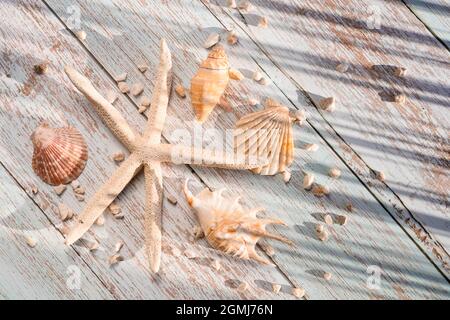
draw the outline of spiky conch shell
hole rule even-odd
[[[77,178],[83,170],[86,164],[88,157],[88,153],[87,146],[82,136],[78,130],[73,127],[51,128],[45,122],[35,130],[31,137],[34,148],[32,163],[33,170],[43,181],[49,184],[54,185],[66,184]]]
[[[255,215],[265,209],[257,208],[249,210],[244,209],[240,203],[240,197],[230,199],[223,196],[224,188],[217,191],[211,191],[207,188],[203,190],[198,194],[194,196],[188,189],[188,178],[184,185],[184,193],[190,206],[195,210],[198,220],[208,242],[212,247],[243,259],[252,259],[264,264],[271,264],[268,260],[258,255],[255,249],[256,244],[260,238],[264,237],[273,239],[292,244],[290,240],[276,234],[270,233],[265,230],[266,226],[270,224],[277,224],[286,225],[282,220],[268,218],[260,219]]]
[[[216,45],[211,51],[208,56],[207,59],[202,62],[198,71],[191,81],[191,87],[190,91],[191,97],[191,101],[197,120],[202,123],[206,120],[214,108],[219,102],[229,82],[229,63],[224,48],[220,45]]]
[[[251,113],[243,117],[237,122],[234,133],[234,143],[235,151],[244,154],[248,157],[264,157],[268,159],[269,163],[262,167],[252,169],[252,172],[263,175],[273,175],[284,171],[292,164],[294,157],[294,149],[293,130],[292,125],[295,119],[290,116],[288,108],[271,99],[267,99],[265,103],[266,107],[264,110]]]

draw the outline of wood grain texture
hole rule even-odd
[[[296,155],[291,183],[285,185],[280,177],[263,177],[241,172],[228,172],[224,170],[194,169],[210,188],[228,187],[232,193],[246,196],[248,206],[265,205],[270,216],[278,216],[289,223],[289,229],[277,228],[277,232],[292,239],[298,247],[294,249],[275,243],[277,253],[274,260],[294,284],[305,287],[309,298],[339,298],[343,299],[360,298],[448,298],[448,282],[387,213],[384,209],[311,127],[307,125],[303,128],[295,127]],[[145,1],[141,3],[131,3],[123,1],[94,2],[78,1],[83,16],[83,27],[89,35],[83,43],[107,71],[113,75],[128,71],[130,84],[139,81],[146,84],[144,93],[152,89],[153,67],[143,75],[136,68],[143,62],[157,61],[157,44],[160,37],[166,38],[173,53],[175,82],[182,83],[186,86],[197,69],[197,61],[206,56],[207,50],[199,49],[210,32],[224,32],[222,25],[205,8],[200,2],[182,1],[161,2],[158,6]],[[219,129],[217,141],[221,141],[223,130],[234,126],[235,120],[253,109],[246,102],[248,98],[270,96],[288,105],[290,101],[274,86],[261,86],[248,79],[238,82],[231,83],[227,96],[234,109],[229,115],[217,108],[207,122],[203,125],[203,129]],[[200,127],[193,122],[194,115],[188,99],[184,100],[174,96],[170,103],[166,125],[162,135],[172,143],[185,139],[184,144],[201,135]],[[356,211],[350,215],[351,223],[344,227],[334,226],[330,228],[331,240],[323,244],[315,238],[313,228],[325,211],[340,214],[345,213],[345,205],[351,201]],[[261,54],[257,46],[250,50],[238,46],[226,48],[232,65],[248,76],[258,67],[257,60]],[[319,199],[301,189],[302,174],[301,169],[315,173],[319,182],[330,185],[332,192],[330,197]],[[376,265],[383,269],[382,289],[373,291],[366,288],[367,268],[372,265]],[[68,4],[60,1],[46,1],[62,20],[66,19],[65,9]],[[328,169],[335,166],[343,170],[342,178],[333,182],[327,175]],[[300,148],[307,142],[315,142],[321,146],[317,153],[308,153]],[[323,271],[331,271],[335,278],[328,284],[320,276]],[[139,98],[128,96],[138,104]]]
[[[402,0],[413,12],[427,27],[430,31],[432,33],[443,42],[447,49],[450,49],[450,5],[448,1],[442,0]]]
[[[292,102],[306,107],[310,112],[310,122],[331,145],[366,185],[434,261],[448,277],[449,271],[449,256],[446,248],[449,238],[448,195],[448,152],[446,148],[448,120],[447,116],[449,101],[447,76],[449,53],[427,30],[404,5],[398,3],[372,2],[365,4],[348,1],[345,5],[332,2],[300,4],[287,0],[273,4],[262,1],[254,1],[255,9],[251,14],[242,14],[227,8],[219,1],[214,1],[208,8],[225,23],[239,25],[246,34],[266,55],[258,58],[259,63]],[[406,77],[402,79],[386,73],[374,72],[373,65],[390,65],[407,67]],[[337,111],[330,113],[321,111],[316,108],[319,98],[334,96],[337,100]],[[402,92],[406,94],[406,104],[400,105],[389,101],[393,92]],[[255,21],[264,16],[270,21],[269,27],[265,29],[255,26]],[[385,184],[375,179],[373,170],[383,171],[387,177]],[[371,5],[379,8],[379,25],[373,23]],[[343,74],[336,71],[336,66],[342,62],[349,63],[349,70]]]
[[[65,64],[73,65],[90,77],[97,88],[103,92],[111,89],[118,93],[115,83],[46,6],[40,1],[1,1],[1,11],[12,20],[0,22],[0,47],[3,54],[0,59],[1,76],[0,83],[2,90],[0,116],[0,161],[28,193],[32,186],[38,186],[40,191],[33,199],[54,226],[61,224],[57,211],[58,203],[63,202],[79,214],[86,203],[76,200],[70,186],[59,198],[51,187],[40,181],[31,170],[32,145],[29,137],[37,125],[43,120],[47,120],[53,126],[60,126],[68,122],[81,131],[88,145],[90,157],[86,168],[78,180],[86,190],[86,198],[91,197],[117,167],[111,158],[113,153],[124,150],[120,143],[102,122],[89,103],[70,83],[63,71]],[[103,296],[119,299],[234,299],[238,298],[287,299],[295,298],[290,294],[291,285],[276,268],[260,267],[252,263],[242,262],[220,254],[210,248],[204,240],[193,241],[192,234],[196,222],[190,209],[181,196],[181,184],[186,176],[197,182],[199,187],[205,187],[186,166],[163,167],[165,193],[178,198],[178,205],[173,205],[163,200],[163,263],[161,273],[155,276],[151,276],[144,254],[143,214],[145,206],[144,180],[142,175],[137,176],[117,200],[125,216],[123,220],[117,220],[107,213],[105,226],[96,226],[91,234],[73,247],[77,254],[92,270],[107,290]],[[146,121],[125,96],[121,95],[115,105],[133,127],[144,129]],[[112,267],[107,263],[118,240],[126,243],[121,253],[126,260]],[[48,73],[41,76],[34,74],[33,65],[45,59],[51,61]],[[235,288],[236,282],[246,280],[251,286],[246,293],[239,293]],[[94,238],[94,233],[100,242],[100,249],[93,253],[86,248]],[[269,287],[271,282],[283,285],[282,293],[274,295]],[[198,255],[198,259],[188,259],[182,254],[185,249],[194,250]],[[213,270],[210,262],[217,258],[223,266],[220,271]],[[16,297],[15,292],[10,288],[1,294],[6,298]],[[82,286],[79,296],[88,296],[89,286]],[[49,293],[36,287],[41,297],[52,297]],[[175,254],[175,248],[182,252],[179,256]],[[56,267],[46,263],[48,270]],[[64,240],[60,236],[61,248]],[[13,206],[21,205],[13,201]]]
[[[2,165],[0,165],[0,202],[2,207],[0,215],[0,299],[111,299],[112,296],[86,263],[77,254],[74,249],[66,247],[63,243],[63,236],[34,202],[32,198],[21,188]],[[36,242],[35,248],[29,247],[27,243],[28,236]]]

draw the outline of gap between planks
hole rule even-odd
[[[450,283],[450,279],[446,266],[440,267],[437,261],[445,264],[450,257],[449,253],[439,241],[435,239],[432,235],[414,215],[404,203],[398,194],[385,182],[382,183],[402,206],[416,224],[420,225],[422,229],[447,256],[444,262],[436,256],[433,250],[430,249],[433,259],[421,243],[420,239],[416,239],[415,234],[403,225],[403,220],[395,215],[380,198],[377,194],[358,174],[351,165],[332,145],[321,132],[321,130],[315,126],[313,122],[307,119],[308,123],[313,129],[323,140],[335,154],[355,176],[367,190],[393,219],[396,223],[416,245],[419,249],[445,278]],[[367,168],[370,172],[374,171],[360,155],[348,144],[323,115],[319,108],[313,101],[309,93],[279,65],[266,49],[257,41],[249,31],[242,27],[240,23],[221,6],[216,4],[225,15],[240,29],[267,58],[275,68],[294,85],[307,100],[306,102],[317,111],[321,118],[333,132],[336,136],[338,141],[344,144]],[[285,91],[272,78],[269,73],[257,60],[252,57],[253,61],[260,67],[291,104],[294,108],[298,109],[296,105]],[[207,0],[200,0],[206,8],[226,30],[227,26],[210,7],[211,3]],[[247,26],[245,18],[239,10],[239,15]],[[426,24],[415,15],[418,20],[419,20],[429,29]],[[437,40],[442,43],[442,41],[433,33]],[[410,11],[414,14],[414,12],[407,6]]]
[[[65,23],[45,0],[41,0],[48,9],[57,19],[72,36],[103,71],[106,74],[113,84],[116,84],[113,75],[111,75],[103,65],[96,57]],[[270,256],[266,252],[260,244],[257,244],[258,248],[264,253],[265,257],[269,259],[274,264],[276,268],[292,286],[292,287],[296,287],[295,282],[290,277],[284,269]],[[191,165],[184,165],[191,170],[192,174],[197,178],[204,187],[211,188],[200,176]],[[125,94],[126,99],[138,109],[138,106],[129,95]],[[168,140],[162,135],[163,142],[168,143]],[[308,300],[308,295],[309,294],[305,293],[304,300]],[[124,53],[132,62],[132,60],[125,51]],[[143,114],[147,119],[147,114]],[[91,268],[90,270],[95,274]],[[134,66],[138,69],[137,65]],[[173,93],[173,89],[172,91],[171,96]],[[41,212],[43,210],[40,208]]]

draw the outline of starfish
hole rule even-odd
[[[250,160],[236,154],[229,154],[201,148],[161,143],[162,130],[164,125],[171,87],[172,77],[172,65],[171,54],[165,40],[161,38],[160,47],[160,60],[149,112],[147,125],[143,134],[138,134],[126,121],[117,109],[112,106],[94,87],[88,79],[69,66],[65,66],[65,71],[72,83],[91,103],[104,122],[130,152],[129,156],[116,170],[88,202],[84,210],[77,218],[75,227],[71,229],[66,239],[66,244],[71,245],[83,236],[99,217],[131,180],[143,168],[145,180],[146,200],[144,225],[145,233],[145,244],[151,270],[156,273],[160,269],[162,236],[161,227],[161,221],[163,190],[161,163],[189,164],[231,169],[245,170],[259,167],[265,164],[266,160],[258,159]]]

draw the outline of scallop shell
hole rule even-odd
[[[83,170],[88,158],[88,153],[86,143],[78,130],[72,127],[54,128],[50,128],[45,122],[35,130],[31,137],[34,146],[34,150],[32,162],[32,166],[35,173],[45,182],[52,185],[57,185],[66,184],[77,178]]]
[[[235,150],[249,156],[265,157],[269,160],[268,164],[262,167],[252,169],[253,172],[263,175],[273,175],[286,170],[286,168],[292,164],[294,156],[294,151],[293,130],[292,125],[295,119],[290,116],[288,108],[271,99],[266,99],[266,109],[246,115],[237,122],[234,134]]]
[[[266,226],[270,224],[277,224],[286,225],[282,220],[268,218],[260,219],[256,217],[256,213],[263,211],[265,209],[259,208],[248,210],[243,208],[239,202],[241,197],[233,198],[226,198],[222,195],[225,189],[218,190],[213,192],[208,189],[205,189],[195,196],[188,189],[188,180],[186,180],[184,186],[184,193],[190,206],[195,210],[201,227],[209,244],[215,248],[243,259],[252,259],[265,264],[271,264],[268,260],[258,255],[255,249],[256,244],[260,238],[265,237],[292,244],[290,240],[276,234],[270,233],[265,230]]]
[[[229,63],[224,48],[220,45],[216,45],[211,51],[208,56],[207,59],[202,62],[198,71],[191,81],[191,101],[197,120],[203,123],[208,117],[214,108],[219,102],[229,82]]]

